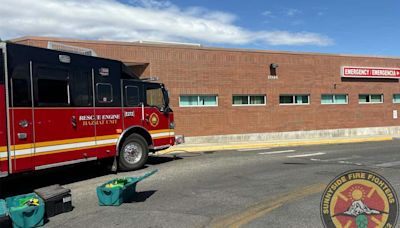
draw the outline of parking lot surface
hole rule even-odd
[[[1,183],[1,197],[30,192],[36,188],[54,184],[60,184],[72,190],[73,211],[50,218],[44,227],[227,227],[322,227],[320,216],[320,202],[323,190],[333,178],[345,171],[353,169],[364,169],[374,171],[385,177],[393,186],[397,193],[400,193],[400,140],[393,141],[280,148],[262,148],[241,150],[188,153],[153,156],[145,168],[137,171],[112,174],[93,163],[61,168],[30,175],[19,176]],[[158,173],[138,184],[138,194],[134,202],[122,204],[118,207],[99,207],[95,189],[99,185],[113,178],[139,175],[158,168]]]

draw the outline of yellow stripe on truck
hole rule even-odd
[[[37,148],[49,146],[53,146],[67,144],[83,142],[88,142],[98,140],[115,139],[119,137],[121,135],[114,134],[116,135],[109,135],[93,137],[76,138],[72,139],[60,140],[51,141],[39,142],[35,143],[35,147]],[[13,145],[10,147],[14,150],[18,150],[35,148],[33,143],[28,143],[30,144],[25,144]],[[7,147],[0,147],[0,152],[5,152],[7,151]]]
[[[108,135],[93,137],[87,137],[70,139],[49,141],[33,143],[14,145],[11,146],[11,150],[17,153],[29,153],[22,150],[27,150],[35,148],[37,150],[35,156],[40,155],[70,151],[75,150],[80,150],[90,148],[103,147],[105,144],[96,145],[94,144],[100,143],[104,143],[108,145],[115,145],[116,141],[112,143],[109,143],[109,140],[117,139],[121,135],[118,134]],[[173,137],[174,133],[174,129],[163,129],[157,130],[149,131],[153,139],[153,140]],[[7,148],[7,146],[0,147],[0,155],[4,154],[0,157],[0,161],[2,160],[6,160],[4,153],[7,153]],[[46,147],[73,147],[71,148],[39,152],[37,151],[46,150]],[[74,147],[73,143],[74,144],[78,144],[91,143],[95,145],[81,146]],[[18,155],[15,157],[19,158],[32,156],[30,152],[29,154],[25,155]]]
[[[108,144],[91,146],[77,148],[60,150],[56,150],[47,152],[43,152],[34,154],[21,155],[17,156],[13,156],[10,158],[14,159],[18,159],[30,157],[36,157],[46,155],[61,153],[78,151],[81,150],[91,149],[105,147],[112,146],[116,145],[113,143],[112,144]],[[0,162],[1,161],[7,160],[7,158],[0,158]]]

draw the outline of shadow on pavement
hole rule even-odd
[[[183,159],[183,158],[175,156],[149,156],[147,163],[147,165],[156,165],[165,163],[175,161],[173,160],[178,160]]]
[[[11,196],[33,192],[34,189],[44,187],[55,184],[63,185],[76,182],[107,175],[110,173],[108,170],[101,166],[100,166],[93,162],[89,162],[76,165],[50,169],[41,171],[30,172],[13,176],[9,178],[3,179],[0,180],[0,198],[3,198]]]
[[[79,164],[43,170],[42,171],[28,172],[23,174],[19,174],[6,178],[0,179],[0,198],[4,198],[22,194],[31,193],[35,189],[56,184],[64,185],[76,182],[83,181],[99,177],[108,175],[112,173],[104,164],[100,165],[96,162],[88,162]],[[173,161],[181,158],[170,157],[166,156],[156,156],[158,157],[149,156],[148,163],[144,168],[153,165],[157,165]],[[148,192],[142,192],[139,199],[145,199],[153,194],[156,191],[152,191]]]
[[[157,190],[149,190],[151,191],[136,192],[138,193],[134,194],[133,198],[126,202],[125,203],[143,202],[144,202],[153,195],[156,191]]]

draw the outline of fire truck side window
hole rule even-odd
[[[71,100],[72,106],[77,107],[89,107],[93,106],[92,87],[92,85],[91,72],[87,71],[85,72],[77,72],[74,76],[71,83],[71,94],[72,92]]]
[[[1,49],[0,50],[0,84],[4,84],[5,76],[4,66],[4,62],[3,53]]]
[[[10,70],[11,77],[10,84],[11,94],[10,99],[10,103],[12,107],[32,107],[31,96],[31,86],[29,77],[30,77],[29,69],[29,65],[27,64],[20,64]]]
[[[28,80],[24,79],[13,78],[11,82],[13,91],[12,100],[12,106],[15,107],[28,107],[32,106],[31,103],[30,99],[28,99],[32,96],[29,94],[29,88]]]
[[[60,106],[66,106],[70,104],[69,95],[69,90],[68,81],[64,80],[44,79],[38,79],[38,96],[39,106],[51,106],[55,105]]]
[[[96,84],[97,90],[97,99],[99,103],[109,103],[113,102],[113,92],[112,85],[108,83],[98,83]]]
[[[139,106],[140,102],[139,95],[139,88],[136,86],[127,86],[125,87],[126,93],[126,106],[128,107],[132,107]]]
[[[70,106],[70,97],[69,78],[69,74],[67,70],[63,69],[43,67],[39,67],[38,70],[36,83],[37,87],[36,96],[38,106],[45,107],[66,106]]]

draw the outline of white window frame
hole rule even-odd
[[[358,97],[358,103],[361,104],[380,104],[384,103],[384,95],[382,94],[359,94]],[[371,96],[374,95],[379,95],[381,96],[381,100],[383,101],[380,102],[372,102],[371,100]],[[359,96],[361,95],[368,95],[370,102],[360,102],[360,98]]]
[[[311,101],[310,94],[280,94],[279,97],[279,105],[285,106],[300,105],[310,105]],[[295,97],[298,96],[308,96],[308,103],[280,103],[280,97],[283,96],[291,96],[293,97],[293,101],[295,101]]]
[[[208,107],[218,107],[218,95],[214,94],[183,94],[179,95],[179,107],[186,108],[197,107],[195,108]],[[181,105],[181,97],[184,96],[191,96],[196,97],[197,95],[197,100],[199,104],[200,102],[200,97],[203,96],[215,96],[216,98],[216,104],[214,105]]]
[[[232,106],[238,107],[245,106],[266,106],[267,102],[267,98],[266,94],[258,94],[260,95],[254,94],[233,94],[232,97]],[[246,97],[247,95],[248,103],[249,104],[233,104],[233,97],[235,96],[241,96]],[[263,96],[264,98],[264,103],[262,104],[250,104],[250,97],[253,96]]]
[[[394,100],[395,95],[400,95],[400,93],[397,93],[393,94],[392,98],[392,102],[395,104],[400,104],[400,100],[399,102],[395,102],[395,98]]]
[[[321,105],[345,105],[349,103],[349,101],[348,94],[321,94]],[[323,96],[326,95],[333,96],[333,102],[335,103],[327,103],[322,103],[322,96]],[[336,101],[336,96],[338,95],[345,95],[346,97],[346,103],[336,103],[335,104]]]

